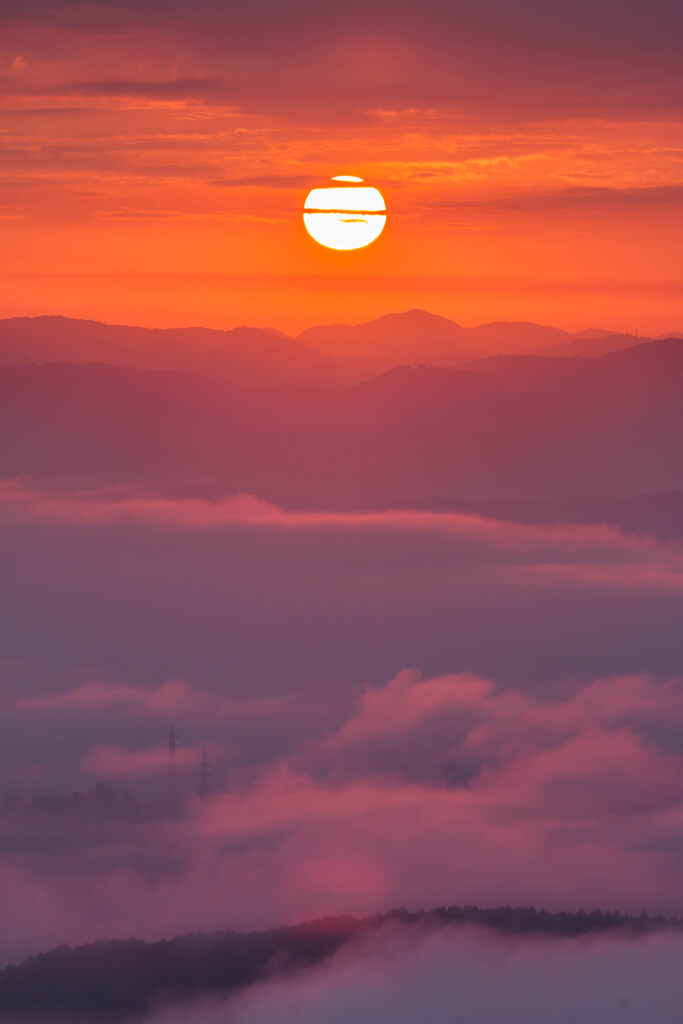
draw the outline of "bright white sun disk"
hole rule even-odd
[[[363,184],[363,178],[347,175],[339,175],[330,180],[346,184],[332,185],[312,189],[305,202],[303,215],[305,227],[313,238],[326,247],[341,250],[351,250],[367,246],[382,234],[386,221],[386,205],[378,189]]]

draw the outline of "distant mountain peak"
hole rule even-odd
[[[437,321],[445,322],[456,327],[461,327],[458,323],[442,315],[433,313],[417,307],[415,307],[405,311],[397,313],[386,314],[386,317],[410,319],[416,321],[432,322]]]

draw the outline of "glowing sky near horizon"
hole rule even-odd
[[[409,306],[421,306],[466,324],[499,319],[533,319],[568,328],[601,327],[655,333],[683,329],[683,74],[676,42],[683,28],[683,9],[669,0],[618,5],[611,0],[554,9],[532,0],[513,11],[500,0],[444,6],[435,0],[395,9],[382,0],[362,5],[363,36],[354,29],[354,10],[321,9],[307,0],[285,5],[263,0],[237,10],[199,1],[92,3],[81,9],[61,0],[40,4],[8,0],[0,12],[0,133],[3,182],[0,316],[54,312],[152,325],[268,323],[290,332],[320,321],[357,321]],[[392,232],[352,257],[315,245],[301,228],[301,207],[310,189],[344,168],[378,186],[391,211]]]

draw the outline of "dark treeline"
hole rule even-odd
[[[98,782],[92,789],[75,791],[67,795],[35,793],[28,796],[8,796],[0,801],[0,818],[20,819],[28,817],[66,817],[93,822],[140,823],[151,820],[152,814],[151,809],[134,797],[128,788],[118,791],[106,782]]]
[[[683,930],[683,921],[646,915],[630,916],[615,912],[549,912],[528,907],[482,909],[470,906],[441,908],[413,913],[402,908],[385,914],[360,919],[344,916],[254,933],[226,931],[209,934],[193,934],[156,942],[137,940],[103,940],[78,947],[62,946],[0,970],[0,1013],[4,1020],[64,1018],[109,1022],[138,1019],[163,1006],[211,995],[226,995],[271,976],[311,967],[331,956],[350,940],[394,923],[423,928],[477,924],[507,935],[541,935],[560,938],[615,932],[636,936],[664,929]]]

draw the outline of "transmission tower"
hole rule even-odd
[[[198,766],[199,772],[199,796],[203,798],[209,795],[209,788],[210,774],[212,766],[211,760],[207,750],[206,745],[203,744],[201,750],[201,758]]]

